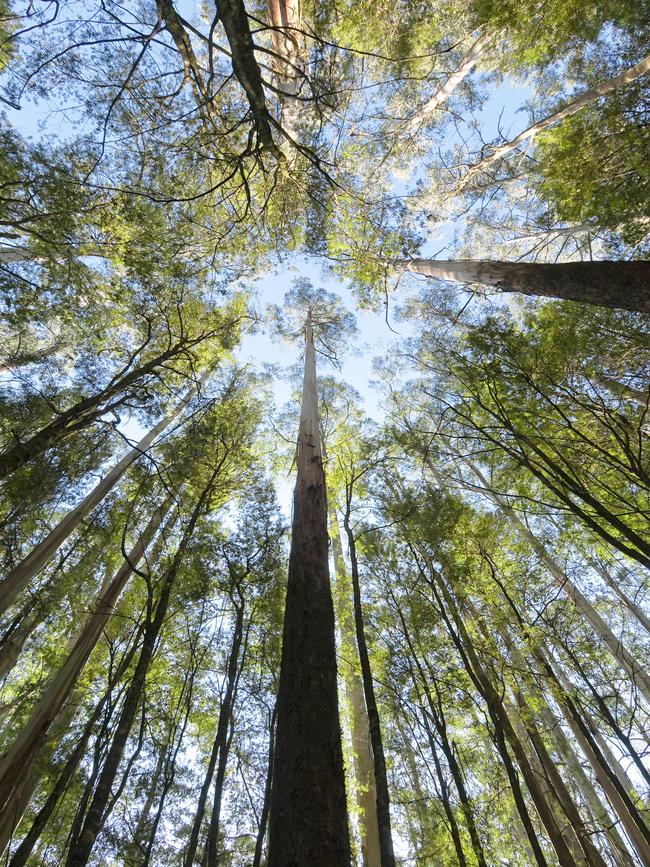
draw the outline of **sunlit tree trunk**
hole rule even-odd
[[[641,61],[610,79],[574,98],[563,108],[532,125],[508,142],[493,148],[491,153],[469,169],[461,180],[458,186],[459,190],[465,189],[477,175],[484,173],[490,166],[509,153],[517,149],[525,142],[531,141],[538,134],[596,102],[604,96],[639,79],[650,71],[650,57],[646,57]]]
[[[377,822],[376,794],[372,750],[370,742],[369,727],[362,680],[357,671],[358,654],[356,642],[352,596],[343,553],[339,523],[335,509],[330,500],[328,504],[330,535],[335,571],[335,589],[336,611],[341,643],[341,674],[350,714],[350,733],[354,774],[354,790],[358,807],[362,854],[364,867],[380,867],[379,833]]]
[[[494,492],[480,470],[472,462],[462,459],[479,481],[481,492],[491,500],[514,527],[519,535],[528,542],[559,587],[568,595],[593,629],[595,634],[616,661],[620,663],[644,697],[650,704],[650,679],[645,669],[625,647],[582,593],[550,555],[544,546],[501,495]]]
[[[575,301],[598,306],[642,312],[650,312],[650,261],[596,261],[549,263],[536,263],[481,260],[441,260],[413,258],[394,262],[399,269],[432,278],[464,284],[479,284],[488,286],[499,292]]]
[[[435,113],[448,99],[454,91],[473,70],[483,57],[492,39],[492,34],[484,33],[477,38],[450,75],[434,92],[429,99],[418,108],[414,114],[409,117],[405,125],[409,133],[415,133],[421,126],[429,121]]]
[[[23,561],[14,568],[0,584],[0,613],[6,610],[16,597],[48,561],[65,541],[79,526],[82,520],[96,508],[113,488],[127,470],[141,455],[145,453],[161,434],[180,414],[197,393],[197,390],[207,377],[207,373],[201,377],[197,386],[189,389],[180,402],[131,449],[122,458],[78,505],[64,516],[57,525],[30,553]]]
[[[29,772],[45,741],[50,727],[74,688],[81,672],[113,612],[118,599],[134,569],[142,558],[155,533],[172,504],[169,498],[153,515],[139,539],[101,597],[97,601],[95,609],[82,629],[62,666],[53,677],[31,715],[8,750],[4,754],[0,763],[0,812],[8,809],[16,796],[17,784]]]
[[[208,483],[203,489],[194,508],[170,565],[161,579],[158,599],[154,610],[149,610],[141,648],[132,678],[125,695],[123,706],[87,812],[78,836],[71,845],[65,867],[82,867],[87,864],[97,837],[108,817],[107,805],[111,796],[111,792],[135,717],[142,700],[147,673],[166,617],[171,595],[180,567],[188,549],[195,527],[209,499],[220,468],[216,468]]]
[[[346,485],[346,506],[343,523],[347,538],[351,569],[355,628],[369,728],[373,759],[376,796],[376,810],[379,838],[381,867],[394,867],[395,861],[392,838],[389,794],[380,718],[378,710],[366,638],[360,587],[356,541],[350,520],[351,512],[352,484]]]
[[[326,490],[321,451],[315,359],[311,320],[308,316],[306,331],[305,367],[297,459],[297,470],[278,700],[278,717],[271,798],[268,867],[287,867],[306,866],[348,867],[351,857],[350,850],[337,691],[334,615],[329,576]]]
[[[650,637],[650,618],[637,603],[624,592],[620,585],[620,582],[601,564],[588,557],[590,564],[608,586],[623,603],[628,610],[636,619]]]

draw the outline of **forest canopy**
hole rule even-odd
[[[650,11],[646,0],[405,0],[395,3],[360,0],[0,0],[0,854],[7,867],[122,865],[126,867],[520,867],[650,867]]]

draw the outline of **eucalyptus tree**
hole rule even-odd
[[[316,348],[330,358],[352,329],[351,318],[334,295],[313,289],[308,282],[300,282],[285,298],[285,312],[294,316],[279,316],[280,330],[294,339],[304,334],[305,353],[303,391],[296,456],[297,476],[294,495],[291,546],[278,695],[273,777],[270,801],[269,866],[295,863],[350,864],[350,851],[337,690],[334,612],[329,579],[326,482],[323,467],[316,373]]]

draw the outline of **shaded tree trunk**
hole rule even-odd
[[[269,718],[269,730],[268,761],[263,803],[260,818],[252,867],[261,867],[263,854],[264,842],[268,820],[273,771],[273,764],[276,718],[276,707],[274,706]]]
[[[326,489],[320,442],[314,347],[310,316],[307,321],[305,368],[297,460],[297,469],[279,690],[277,703],[278,715],[273,779],[271,792],[268,867],[348,867],[351,861],[336,678],[336,657],[333,604],[329,579]]]

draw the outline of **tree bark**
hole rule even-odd
[[[414,133],[433,116],[438,109],[444,104],[453,92],[474,69],[483,56],[492,38],[493,34],[484,33],[477,38],[445,82],[438,87],[427,101],[418,108],[415,113],[408,118],[405,126],[409,133]]]
[[[352,490],[352,484],[346,484],[346,509],[343,522],[347,538],[350,561],[353,593],[355,627],[369,727],[374,765],[374,774],[376,794],[376,808],[380,848],[380,859],[381,867],[394,867],[395,863],[391,827],[389,793],[380,719],[376,699],[370,661],[366,639],[360,588],[356,542],[350,522]]]
[[[208,376],[205,372],[195,387],[190,388],[180,402],[133,447],[129,450],[85,498],[60,521],[57,525],[30,553],[23,561],[14,568],[0,584],[0,613],[4,612],[28,583],[43,567],[65,541],[78,527],[83,519],[96,508],[113,488],[131,465],[147,450],[180,414],[191,401]]]
[[[374,770],[374,765],[364,693],[363,682],[357,670],[358,656],[354,618],[354,607],[352,590],[344,559],[340,529],[335,506],[328,500],[329,527],[335,574],[335,600],[336,616],[340,637],[341,673],[350,714],[350,734],[354,775],[354,790],[359,816],[362,858],[364,867],[380,867],[380,850]],[[323,456],[326,461],[325,443],[323,443]]]
[[[320,443],[314,345],[310,317],[306,329],[305,369],[297,459],[297,469],[279,690],[277,703],[278,717],[271,798],[268,867],[348,867],[351,861],[337,691],[334,616],[329,577],[326,490]]]
[[[0,479],[5,478],[19,468],[74,433],[88,428],[102,415],[122,404],[128,398],[131,388],[140,386],[143,381],[167,362],[185,353],[204,338],[190,339],[182,338],[165,351],[127,373],[115,376],[108,385],[91,396],[80,400],[70,408],[58,414],[56,418],[24,442],[19,442],[0,455]]]
[[[261,867],[262,862],[264,842],[268,820],[273,770],[273,765],[276,719],[276,707],[274,706],[269,718],[269,731],[268,762],[264,793],[263,803],[259,821],[259,825],[252,867]]]
[[[170,566],[162,578],[158,601],[145,626],[142,646],[132,679],[127,690],[119,719],[82,827],[77,839],[71,846],[65,867],[85,867],[91,854],[95,841],[107,818],[106,811],[112,788],[136,714],[143,698],[146,677],[165,619],[171,595],[180,566],[188,548],[192,534],[210,496],[219,469],[217,467],[202,492],[195,506]]]
[[[635,81],[650,71],[650,56],[615,76],[570,101],[566,106],[527,128],[513,139],[493,149],[491,153],[469,169],[458,185],[458,191],[465,189],[476,176],[480,174],[504,156],[516,149],[525,142],[531,140],[540,133],[597,101],[606,95]]]
[[[0,812],[7,809],[16,796],[18,783],[29,771],[37,757],[46,739],[50,727],[74,688],[81,673],[105,626],[113,612],[118,598],[134,569],[142,558],[153,536],[171,505],[169,498],[153,515],[135,546],[112,580],[103,596],[98,599],[94,610],[79,634],[66,660],[47,686],[30,717],[0,761]]]
[[[535,263],[480,260],[436,260],[415,258],[410,260],[398,260],[394,263],[399,269],[433,278],[465,284],[483,284],[503,293],[518,293],[530,296],[569,300],[598,306],[650,313],[650,261],[641,260],[627,261],[597,261],[550,263]]]

